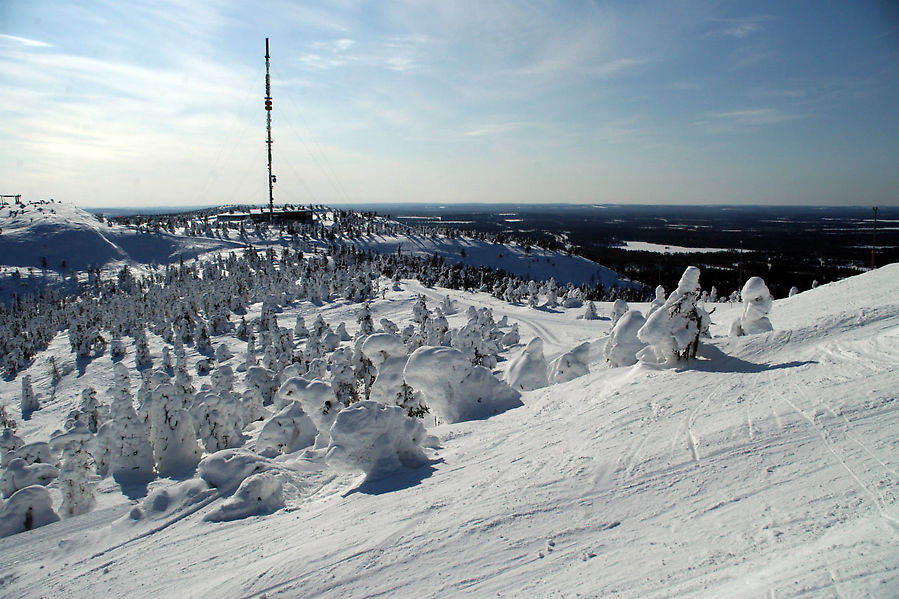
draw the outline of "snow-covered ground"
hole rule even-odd
[[[500,376],[532,336],[541,336],[547,361],[587,341],[590,373],[573,380],[522,393],[522,406],[485,419],[428,427],[436,446],[424,450],[429,463],[374,480],[330,468],[317,450],[281,456],[276,463],[289,480],[282,508],[270,514],[219,522],[205,519],[230,498],[208,489],[189,497],[192,481],[154,480],[156,517],[128,518],[133,507],[110,478],[103,479],[95,511],[0,540],[0,595],[14,597],[63,596],[215,596],[219,597],[502,596],[895,596],[899,581],[899,264],[776,301],[770,316],[774,332],[742,337],[726,336],[741,306],[716,303],[710,339],[704,340],[698,359],[683,369],[607,368],[601,354],[610,326],[611,304],[599,304],[600,320],[580,320],[583,309],[535,309],[505,303],[486,295],[424,287],[411,280],[372,303],[373,319],[407,323],[419,293],[433,306],[447,295],[458,303],[459,312],[448,317],[451,327],[463,325],[467,306],[491,307],[495,318],[520,323],[521,344],[501,354]],[[18,429],[26,440],[45,440],[78,402],[83,386],[105,389],[112,380],[112,364],[107,355],[65,375],[51,398],[47,357],[72,361],[65,335],[61,333],[42,356],[13,382],[0,382],[0,395],[16,417],[21,375],[30,374],[44,406]],[[278,315],[282,326],[292,326],[297,313],[355,331],[358,305],[340,301],[317,306],[301,301]],[[223,336],[234,354],[241,357],[246,343]],[[151,338],[154,361],[162,344]],[[131,345],[123,363],[134,364]],[[189,347],[192,373],[197,354]]]

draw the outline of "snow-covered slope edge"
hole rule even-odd
[[[85,537],[83,531],[110,516],[97,512],[0,541],[3,593],[11,596],[127,594],[144,597],[177,590],[187,596],[342,596],[400,595],[601,596],[735,596],[824,594],[890,596],[899,582],[896,521],[899,462],[897,448],[899,364],[899,264],[775,302],[772,333],[740,338],[715,337],[702,351],[702,359],[686,370],[604,369],[596,362],[586,377],[523,394],[525,406],[486,420],[436,427],[441,446],[427,466],[359,488],[352,479],[320,480],[310,473],[308,492],[290,500],[287,509],[265,517],[220,523],[202,522],[203,511],[171,518],[165,527],[145,536],[118,528]],[[482,295],[448,292],[461,303],[491,305],[496,315],[522,322],[523,340],[536,333],[551,337],[547,358],[588,338],[599,339],[607,332],[608,321],[577,321],[575,311],[550,313],[502,304]],[[721,336],[738,310],[723,305],[713,316]]]

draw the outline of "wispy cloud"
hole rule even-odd
[[[523,126],[523,123],[515,122],[502,122],[498,123],[487,123],[466,131],[464,135],[468,137],[478,137],[493,136],[507,133],[519,129]]]
[[[709,113],[705,118],[696,121],[692,124],[709,133],[731,133],[747,129],[771,126],[804,117],[802,115],[789,113],[777,108],[750,108],[744,109]]]
[[[766,15],[725,19],[712,19],[716,26],[709,34],[715,36],[721,36],[741,39],[750,37],[763,31],[765,22],[770,21],[773,17]]]
[[[6,42],[22,46],[36,48],[46,48],[53,47],[52,44],[37,40],[30,39],[22,37],[5,34],[0,34],[0,42]]]
[[[409,72],[421,67],[425,53],[425,47],[432,41],[425,35],[403,35],[368,41],[345,38],[315,42],[308,45],[308,51],[299,57],[300,64],[311,70],[325,70],[351,66],[359,66],[384,69],[397,72]]]

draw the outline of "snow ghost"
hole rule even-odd
[[[731,325],[731,335],[740,336],[768,332],[774,330],[767,316],[771,309],[773,301],[773,297],[761,277],[751,277],[745,284],[741,292],[744,309],[742,316]]]

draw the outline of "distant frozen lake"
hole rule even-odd
[[[732,249],[716,248],[687,247],[674,245],[667,245],[638,241],[626,241],[618,248],[628,251],[642,251],[667,254],[688,253],[711,253],[737,251]]]

